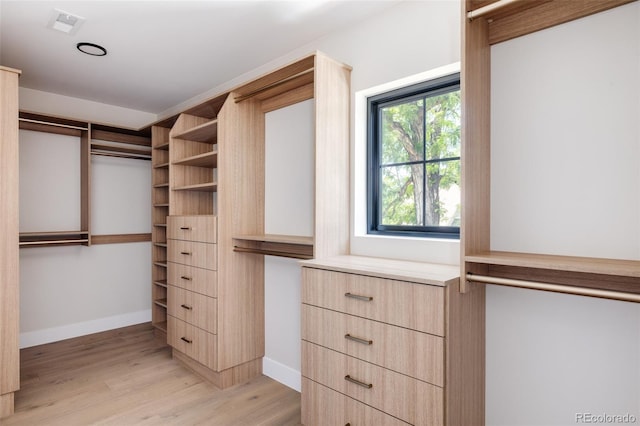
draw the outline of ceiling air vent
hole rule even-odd
[[[75,34],[78,30],[85,18],[57,9],[54,9],[51,14],[51,18],[47,27],[71,35]]]

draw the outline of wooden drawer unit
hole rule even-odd
[[[484,418],[484,288],[473,286],[465,295],[459,292],[459,269],[454,266],[352,256],[339,256],[332,258],[302,261],[302,278],[302,422],[307,426],[342,425],[393,425],[402,424],[425,425],[483,425]]]
[[[185,265],[192,266],[212,270],[216,270],[217,266],[217,244],[195,242],[179,240],[169,240],[168,245],[168,261]]]
[[[214,216],[169,216],[167,224],[168,238],[209,243],[217,243],[217,218]]]
[[[215,335],[169,315],[168,318],[168,324],[167,341],[172,347],[211,369],[214,369],[216,365],[217,341]]]
[[[416,331],[308,305],[303,305],[301,331],[302,339],[349,355],[409,376],[415,377],[426,382],[440,386],[444,386],[444,338]]]
[[[376,426],[405,426],[409,424],[366,405],[306,378],[302,378],[302,398],[303,418],[311,420],[306,424],[325,425]]]
[[[429,286],[353,274],[347,274],[333,271],[317,270],[310,272],[310,268],[304,268],[303,275],[302,303],[308,304],[380,321],[437,335],[444,336],[444,291],[442,287]]]
[[[171,262],[168,262],[168,273],[167,284],[212,297],[216,297],[217,293],[217,272],[211,270],[189,266]]]
[[[170,285],[168,287],[168,314],[197,327],[214,334],[216,333],[217,305],[217,299],[196,293]]]
[[[372,364],[320,346],[303,340],[302,345],[302,368],[307,378],[324,385],[356,400],[378,409],[411,424],[426,425],[443,425],[443,389],[416,379]]]

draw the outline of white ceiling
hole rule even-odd
[[[279,1],[59,1],[0,0],[0,64],[22,70],[20,86],[125,107],[157,114],[164,111],[323,36],[385,10],[399,0],[368,1],[338,1],[316,0]],[[47,28],[54,7],[86,19],[74,36]],[[109,51],[106,57],[94,57],[79,52],[76,47],[77,42],[92,42],[103,46]]]

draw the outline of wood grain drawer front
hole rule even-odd
[[[213,297],[217,297],[217,272],[211,270],[178,264],[179,263],[168,262],[168,284],[208,296]]]
[[[213,270],[217,270],[217,245],[213,244],[176,240],[168,240],[168,260],[171,262]]]
[[[444,317],[444,288],[440,287],[379,278],[303,267],[303,275],[302,302],[313,305],[392,324],[444,337],[445,324]]]
[[[217,243],[217,218],[214,216],[169,216],[167,222],[168,239],[175,239],[211,243]]]
[[[302,320],[301,329],[302,339],[326,347],[439,386],[444,386],[444,338],[341,313],[308,305],[302,305]]]
[[[407,376],[308,342],[302,341],[302,375],[308,378],[411,424],[422,425],[443,425],[444,399],[443,389],[416,379]]]
[[[306,426],[346,425],[355,426],[404,426],[408,424],[386,414],[306,378],[302,378],[302,423]]]
[[[217,343],[216,336],[176,318],[168,315],[167,341],[172,347],[211,369],[216,369],[216,359]]]
[[[168,285],[168,314],[195,326],[203,329],[216,335],[217,303],[217,299]]]

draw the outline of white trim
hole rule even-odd
[[[147,322],[151,321],[151,309],[119,315],[103,318],[51,328],[26,332],[20,334],[20,349],[25,348],[95,333]]]
[[[301,372],[267,357],[263,357],[263,374],[301,393]]]

